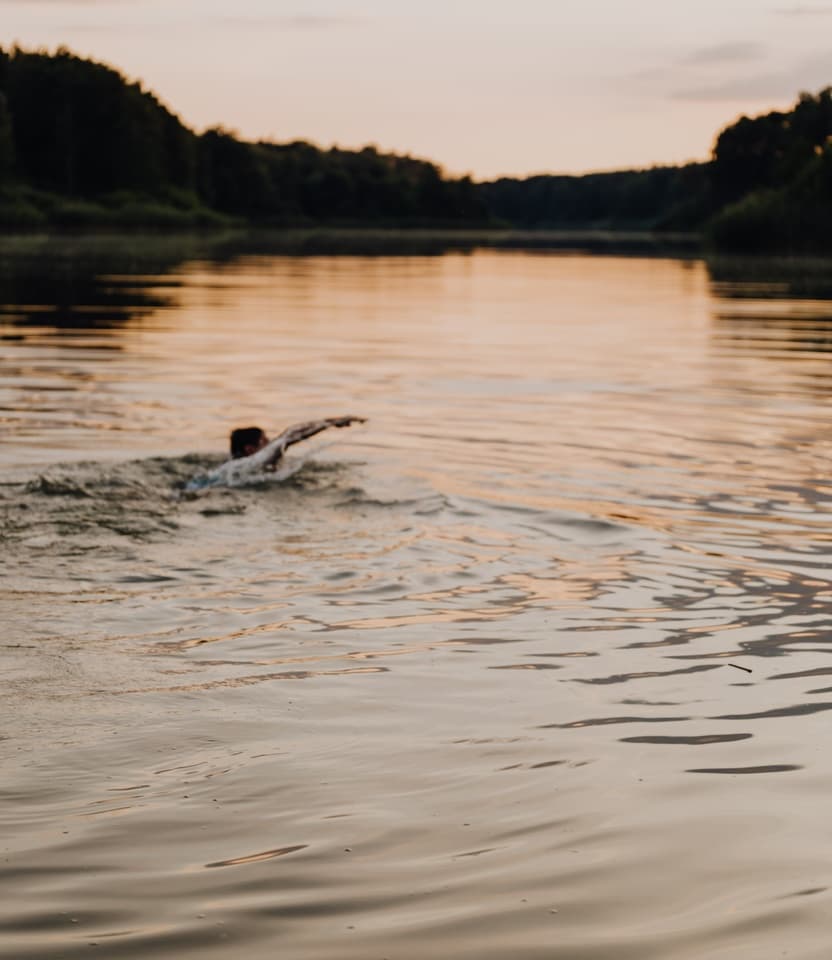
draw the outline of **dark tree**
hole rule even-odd
[[[6,94],[0,91],[0,188],[10,182],[14,161],[14,145],[11,115],[8,109]]]

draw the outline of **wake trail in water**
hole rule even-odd
[[[62,555],[99,550],[117,541],[167,538],[193,518],[245,513],[253,504],[251,492],[279,490],[288,507],[299,492],[307,495],[331,489],[340,499],[354,487],[344,481],[345,465],[332,461],[316,461],[320,446],[299,456],[286,457],[275,471],[261,471],[243,476],[229,476],[226,483],[215,483],[196,490],[192,485],[195,476],[209,476],[218,465],[218,458],[195,454],[171,458],[150,458],[119,463],[89,461],[55,466],[31,479],[0,485],[0,540],[19,549],[52,550]],[[273,508],[273,496],[267,499]]]

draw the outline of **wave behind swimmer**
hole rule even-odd
[[[298,470],[303,461],[299,464],[282,463],[285,452],[289,447],[330,428],[344,428],[356,423],[366,423],[365,418],[353,416],[341,416],[300,423],[289,427],[271,441],[260,427],[240,428],[232,431],[230,439],[231,458],[220,466],[206,474],[200,474],[190,480],[185,487],[185,492],[195,493],[208,488],[222,486],[238,486],[270,479],[286,479]]]

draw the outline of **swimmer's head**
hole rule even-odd
[[[249,456],[263,448],[269,441],[264,431],[258,427],[249,427],[234,429],[230,436],[230,454],[233,459]]]

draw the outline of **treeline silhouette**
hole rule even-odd
[[[788,251],[832,250],[832,88],[826,88],[816,95],[802,93],[793,110],[772,112],[753,118],[743,117],[719,134],[710,166],[714,213],[707,226],[712,243],[720,249]]]
[[[240,221],[279,225],[315,222],[434,225],[483,224],[488,218],[482,194],[469,178],[447,178],[434,164],[404,156],[384,154],[369,146],[359,151],[323,150],[304,142],[281,144],[243,142],[228,131],[216,128],[199,135],[190,130],[153,95],[106,65],[82,59],[61,48],[53,55],[16,49],[0,51],[0,223],[23,226],[49,223],[66,226],[119,224],[196,225]]]
[[[574,176],[538,175],[523,179],[505,178],[481,185],[490,212],[501,220],[530,229],[556,229],[595,228],[687,231],[698,229],[708,214],[710,206],[709,195],[708,163],[694,163],[683,166],[665,166],[642,170],[630,170]]]
[[[832,250],[832,89],[801,95],[793,110],[740,119],[719,133],[710,162],[573,176],[544,175],[474,184],[469,177],[449,178],[434,163],[366,148],[359,150],[323,149],[308,143],[245,142],[220,127],[197,135],[150,93],[109,66],[81,58],[62,48],[53,54],[0,48],[0,226],[194,226],[241,223],[280,226],[315,225],[469,227],[504,225],[522,228],[699,231],[719,250]]]
[[[832,87],[815,94],[803,93],[792,110],[771,112],[755,118],[742,117],[719,133],[710,162],[590,175],[581,177],[537,176],[522,180],[506,179],[483,185],[490,212],[504,220],[530,227],[573,227],[644,228],[654,230],[691,230],[703,233],[708,245],[720,250],[753,251],[832,251]]]

